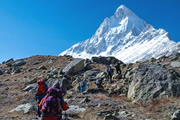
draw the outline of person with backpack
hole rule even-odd
[[[101,88],[104,89],[103,85],[102,87],[102,82],[104,78],[102,77],[100,77],[100,78],[96,80],[96,86],[97,88]]]
[[[108,65],[106,70],[107,74],[107,80],[110,82],[108,83],[112,83],[112,79],[113,71],[112,67],[109,65]]]
[[[116,69],[116,73],[122,74],[121,73],[121,71],[119,62],[117,62],[117,64],[116,62],[114,66]]]
[[[84,80],[80,82],[80,90],[82,95],[83,93],[84,91],[85,93],[86,87],[87,86],[88,86],[87,82]]]
[[[48,89],[48,85],[46,84],[44,80],[39,80],[38,79],[37,84],[35,87],[35,97],[38,104],[39,104],[43,97],[44,98],[46,95],[46,93]],[[37,109],[37,113],[39,117],[41,114],[38,106]]]
[[[117,78],[120,79],[121,78],[121,74],[120,63],[118,61],[117,64],[116,62],[114,66],[116,69],[116,73],[117,73],[119,77]]]
[[[41,112],[41,119],[44,120],[61,120],[62,118],[62,110],[66,111],[69,108],[67,104],[64,100],[62,94],[63,93],[60,89],[56,88],[49,88],[47,92],[47,94],[41,101],[39,105],[39,108]]]

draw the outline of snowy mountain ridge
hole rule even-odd
[[[154,27],[149,24],[148,24],[137,16],[130,10],[123,5],[121,5],[116,11],[114,15],[109,18],[105,18],[103,22],[92,37],[84,41],[78,43],[74,45],[70,48],[58,55],[70,55],[76,58],[90,58],[93,56],[114,56],[125,63],[132,63],[138,61],[142,61],[147,60],[153,57],[153,58],[157,58],[164,55],[169,55],[180,50],[180,43],[175,43],[177,42],[172,41],[169,35],[165,30],[161,29],[156,30]]]

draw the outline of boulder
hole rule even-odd
[[[79,58],[75,59],[68,64],[62,71],[63,72],[69,75],[72,75],[85,69],[84,60]]]
[[[107,74],[106,72],[101,72],[96,75],[96,79],[101,78],[106,78]]]
[[[146,101],[150,101],[151,99],[160,98],[175,97],[179,97],[180,95],[180,75],[174,71],[166,69],[166,68],[159,64],[146,64],[142,65],[139,65],[135,71],[132,82],[130,84],[128,91],[128,98],[129,98],[134,101],[142,100]]]
[[[180,120],[180,110],[176,110],[178,111],[175,111],[171,117],[171,120]]]
[[[12,58],[8,60],[3,62],[3,64],[6,64],[8,66],[12,66],[12,64],[14,61],[14,59]]]
[[[46,70],[47,68],[43,65],[42,65],[38,67],[38,70]]]
[[[86,71],[84,74],[84,79],[88,80],[89,81],[95,81],[96,80],[96,76],[100,73],[101,73],[101,71],[97,69],[93,69]]]
[[[180,61],[173,61],[172,63],[171,61],[171,66],[175,68],[180,68]]]
[[[33,105],[32,105],[29,103],[25,104],[23,104],[18,106],[14,109],[9,112],[15,112],[24,111],[24,114],[26,114],[32,111],[33,109]]]
[[[42,63],[42,61],[36,61],[31,65],[36,65]]]
[[[33,89],[35,89],[36,83],[32,83],[34,84],[31,84],[22,89],[24,91],[29,91]]]
[[[25,59],[19,59],[15,61],[12,63],[13,68],[14,67],[21,66],[27,63],[23,60]]]
[[[13,67],[11,73],[13,75],[17,73],[20,73],[22,68],[15,66],[17,67]]]
[[[107,114],[104,118],[104,120],[120,120],[114,116],[110,114]]]
[[[87,110],[85,108],[81,108],[78,106],[74,105],[70,105],[68,110],[65,112],[68,114],[78,113],[85,112]]]
[[[36,78],[32,78],[34,79],[31,79],[25,82],[25,84],[29,84],[36,83],[38,79]]]
[[[51,78],[47,80],[47,84],[49,88],[51,87],[60,86],[59,82],[60,84],[60,80],[59,79]]]

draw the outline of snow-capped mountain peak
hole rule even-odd
[[[126,63],[138,61],[140,60],[141,61],[149,59],[152,57],[156,58],[161,56],[164,55],[168,55],[172,53],[173,52],[178,51],[174,48],[177,48],[177,43],[171,40],[169,35],[165,30],[161,29],[156,30],[155,28],[134,14],[133,12],[123,5],[119,6],[121,7],[118,7],[114,15],[109,18],[105,18],[103,22],[92,37],[82,42],[78,43],[74,45],[70,48],[59,55],[70,55],[74,57],[86,58],[90,58],[93,56],[114,56],[122,61]]]

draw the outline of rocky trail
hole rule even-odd
[[[174,54],[167,57],[164,56],[158,59],[151,59],[147,61],[130,64],[125,64],[113,57],[93,57],[91,60],[87,59],[76,59],[69,56],[43,56],[39,55],[17,60],[10,59],[0,64],[0,120],[38,120],[38,118],[35,111],[36,103],[33,90],[38,79],[45,79],[49,87],[51,87],[56,83],[62,79],[62,71],[68,74],[70,78],[68,82],[68,91],[64,98],[67,101],[70,108],[66,113],[68,115],[68,119],[73,120],[146,120],[175,120],[180,118],[180,91],[180,54]],[[103,82],[104,89],[96,89],[95,80],[100,77],[106,78],[106,74],[105,70],[107,65],[116,63],[117,61],[121,63],[122,76],[120,80],[114,70],[113,83],[109,84],[105,78]],[[84,94],[80,94],[79,87],[79,82],[84,79],[87,79],[88,86]],[[175,113],[176,111],[176,115],[172,115]]]

